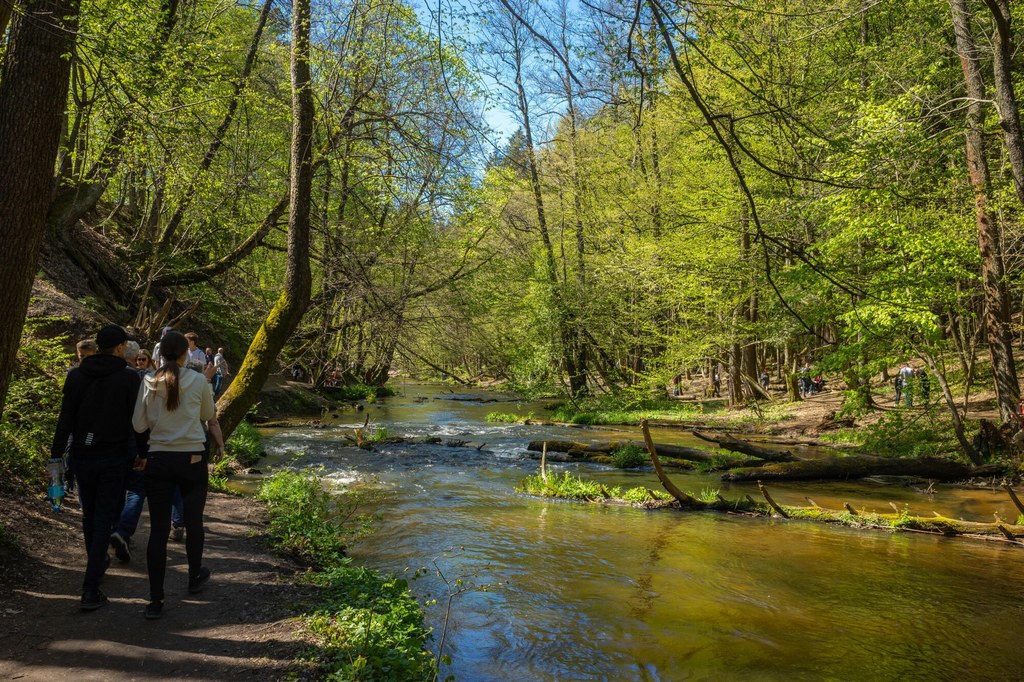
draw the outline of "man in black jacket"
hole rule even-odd
[[[117,520],[124,497],[125,476],[135,460],[137,449],[132,417],[141,379],[123,358],[128,339],[125,329],[109,324],[99,331],[96,338],[99,352],[83,359],[80,365],[69,372],[65,380],[60,414],[51,450],[51,457],[61,457],[70,442],[72,463],[77,476],[84,535],[88,558],[80,607],[85,612],[102,607],[108,600],[98,587],[109,562],[107,550],[112,525]]]

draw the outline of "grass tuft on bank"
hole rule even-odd
[[[355,515],[357,500],[347,495],[335,495],[325,489],[322,477],[315,471],[281,471],[268,478],[257,495],[267,506],[270,518],[269,535],[274,549],[303,559],[317,569],[306,577],[310,584],[320,588],[314,603],[305,605],[302,613],[307,629],[316,638],[317,646],[308,653],[318,668],[318,679],[337,680],[399,680],[411,682],[433,680],[437,667],[436,659],[425,645],[432,635],[423,622],[423,612],[403,580],[363,568],[351,567],[345,552],[348,542],[366,531],[368,521]]]
[[[625,490],[618,486],[609,488],[595,481],[580,478],[566,471],[561,474],[549,474],[545,480],[540,474],[529,475],[520,482],[516,490],[530,495],[588,501],[607,499],[623,499],[631,503],[640,503],[661,500],[672,500],[671,496],[663,492],[650,490],[643,487],[636,487]]]

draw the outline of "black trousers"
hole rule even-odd
[[[78,494],[82,509],[83,534],[88,558],[83,587],[83,592],[97,589],[105,572],[107,560],[107,551],[112,526],[118,519],[124,502],[125,480],[130,464],[123,451],[118,453],[72,454],[78,485]]]
[[[150,516],[151,529],[147,550],[147,559],[151,601],[160,601],[164,600],[164,584],[167,556],[166,551],[171,525],[171,508],[176,486],[182,492],[189,576],[196,576],[201,568],[204,540],[203,513],[207,496],[208,484],[207,456],[202,450],[190,453],[150,451],[145,470],[145,486]]]

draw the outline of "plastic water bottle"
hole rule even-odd
[[[54,512],[60,512],[65,492],[65,482],[64,478],[65,470],[63,458],[57,457],[48,459],[47,470],[50,478],[48,488],[48,498]]]

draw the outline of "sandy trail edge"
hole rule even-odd
[[[148,512],[143,514],[142,526],[134,538],[132,563],[120,564],[114,556],[102,586],[111,604],[89,614],[78,610],[85,559],[79,513],[73,504],[60,514],[52,514],[43,499],[17,503],[10,498],[0,499],[0,519],[19,536],[28,556],[4,557],[0,582],[0,679],[57,680],[64,676],[76,680],[176,680],[279,679],[291,673],[303,678],[293,659],[303,644],[291,605],[303,598],[302,590],[289,579],[302,567],[272,554],[257,535],[262,529],[260,508],[256,501],[211,493],[206,508],[206,543],[203,562],[212,570],[212,579],[199,595],[188,595],[184,543],[169,542],[164,618],[146,622],[142,614],[148,592],[144,550],[148,537]]]

